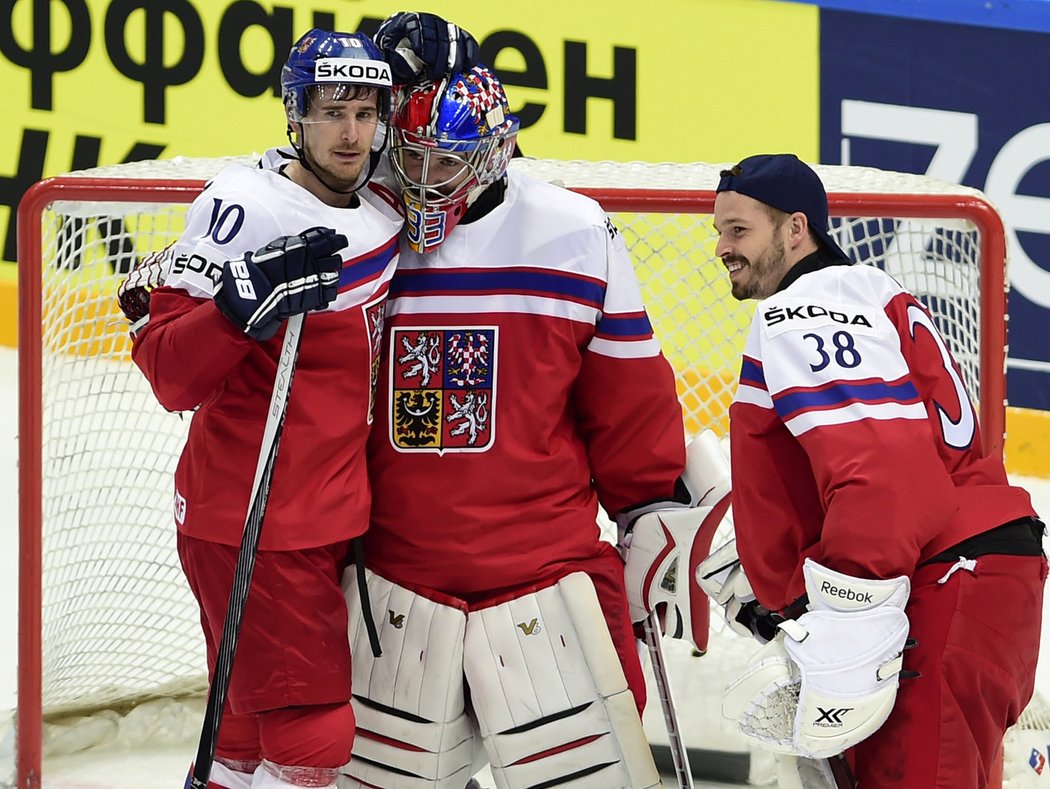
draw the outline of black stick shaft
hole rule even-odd
[[[275,465],[297,361],[305,316],[300,314],[288,319],[269,408],[247,516],[234,573],[229,602],[208,696],[205,715],[193,771],[184,789],[206,789],[214,760],[214,754],[238,644],[242,620],[253,573]]]

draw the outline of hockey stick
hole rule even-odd
[[[193,771],[184,789],[206,789],[213,764],[216,744],[230,682],[232,667],[238,644],[243,614],[251,582],[277,454],[286,414],[304,326],[304,314],[297,314],[288,319],[268,411],[242,539],[234,571],[232,586],[221,639],[207,701],[206,710]]]
[[[828,758],[827,757],[826,762],[830,771],[837,789],[856,789],[856,782],[848,762],[844,754],[838,754]]]
[[[678,782],[679,789],[693,789],[693,780],[686,747],[682,738],[671,690],[666,664],[661,645],[661,630],[656,609],[650,615],[642,624],[653,668],[654,677],[660,700],[669,741],[669,746]]]

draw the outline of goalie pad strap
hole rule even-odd
[[[343,584],[349,611],[348,632],[352,653],[352,701],[358,724],[351,761],[343,770],[340,786],[395,786],[416,789],[462,789],[471,776],[476,740],[466,709],[463,678],[463,646],[466,623],[465,604],[451,605],[446,597],[440,602],[400,586],[366,569],[367,592],[383,655],[376,659],[370,649],[368,628],[361,610],[361,597],[352,566],[344,573]]]
[[[660,781],[642,725],[589,576],[575,572],[548,587],[497,605],[469,612],[467,620],[464,666],[481,732],[497,783],[503,789],[524,789],[532,786],[568,783],[580,789],[608,789],[612,787],[659,787]]]

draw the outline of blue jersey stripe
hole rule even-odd
[[[913,383],[907,380],[893,382],[877,381],[857,383],[839,381],[818,390],[795,391],[789,394],[774,396],[774,407],[781,419],[786,420],[802,411],[821,410],[858,403],[871,404],[891,402],[905,404],[917,402],[919,398],[918,392]]]
[[[345,264],[340,273],[339,286],[340,291],[351,288],[375,278],[383,271],[398,252],[399,236],[394,236],[384,245]]]
[[[630,338],[647,338],[653,335],[652,326],[647,315],[643,312],[641,315],[633,314],[629,316],[603,315],[598,324],[597,335],[619,339]]]
[[[764,371],[761,365],[745,355],[742,359],[740,377],[740,383],[765,390],[767,387],[764,376]]]
[[[452,293],[479,295],[507,293],[525,293],[558,298],[567,298],[598,308],[604,303],[605,286],[599,282],[540,269],[486,270],[417,270],[396,272],[391,284],[391,297],[441,295]]]

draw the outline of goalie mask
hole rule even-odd
[[[468,208],[486,188],[504,176],[514,149],[520,121],[510,113],[504,88],[492,72],[483,66],[476,66],[470,70],[436,82],[427,82],[402,90],[392,119],[391,158],[394,173],[402,189],[402,200],[406,210],[406,239],[413,251],[425,253],[439,246],[462,218]]]
[[[288,122],[287,133],[293,148],[304,167],[321,177],[310,164],[305,141],[310,124],[323,122],[306,118],[311,102],[364,99],[371,90],[376,92],[379,121],[372,141],[370,160],[352,190],[356,191],[372,176],[386,144],[387,134],[386,126],[391,106],[392,84],[390,70],[380,51],[368,37],[359,33],[343,33],[313,29],[302,36],[291,49],[281,74],[282,98]]]

